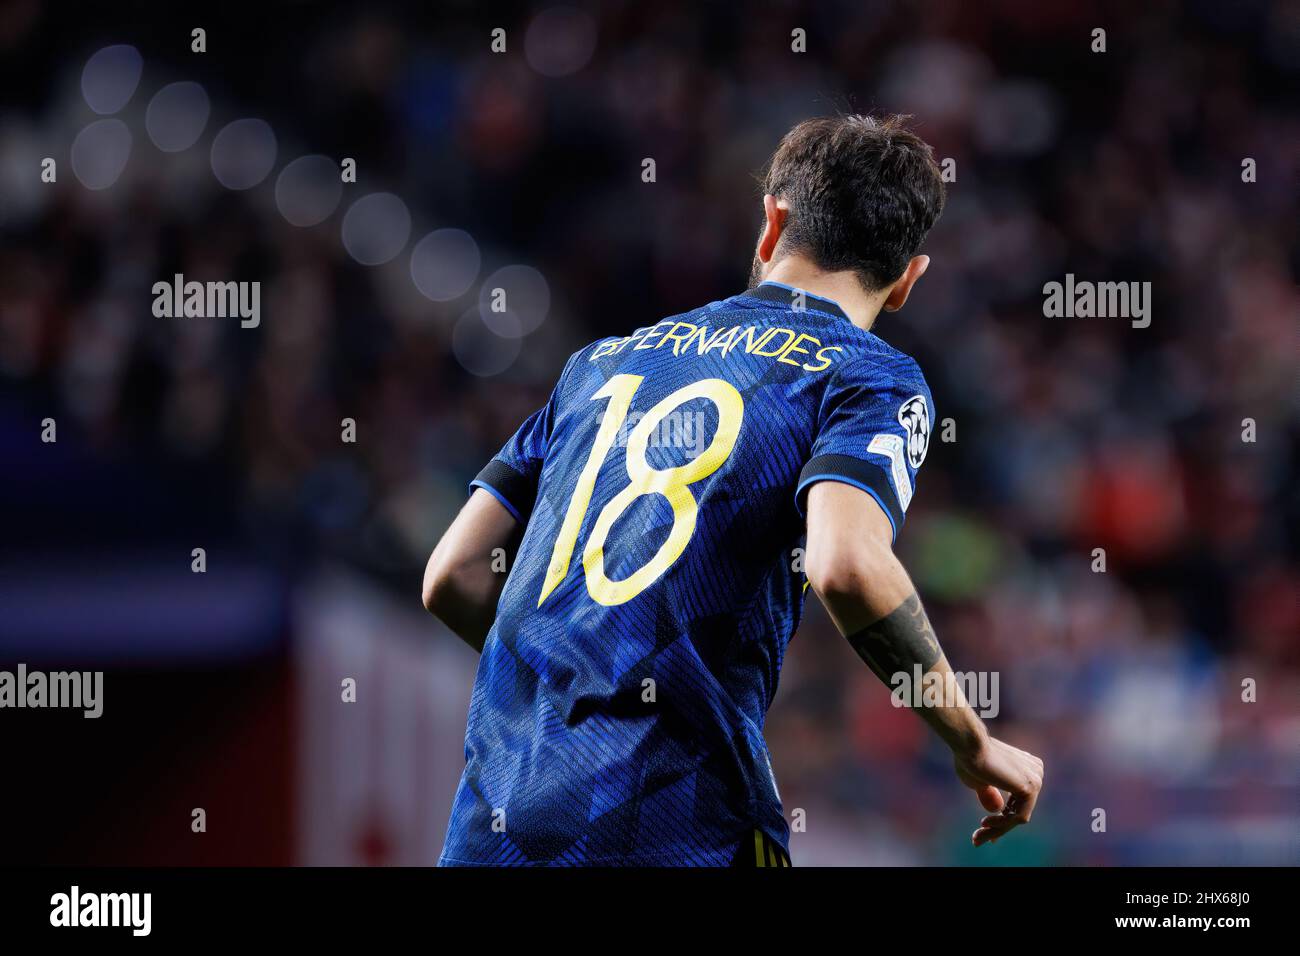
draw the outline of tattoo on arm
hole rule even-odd
[[[848,641],[857,653],[883,682],[889,685],[891,675],[901,672],[911,673],[915,664],[920,664],[924,674],[942,657],[942,652],[918,595],[914,592],[894,611],[848,637]]]

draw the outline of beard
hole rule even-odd
[[[748,285],[749,288],[757,287],[762,282],[763,276],[763,264],[756,251],[753,257]]]

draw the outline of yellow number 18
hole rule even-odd
[[[626,467],[630,483],[601,509],[582,555],[588,593],[598,603],[609,606],[625,603],[645,590],[679,558],[694,533],[698,505],[688,486],[712,474],[726,461],[735,446],[744,413],[744,399],[730,383],[720,379],[705,379],[678,389],[656,404],[634,427],[627,440]],[[582,471],[559,532],[538,603],[539,607],[568,574],[571,557],[603,463],[626,419],[634,395],[644,377],[621,374],[610,379],[591,399],[610,399],[589,456]],[[650,561],[622,580],[611,580],[605,573],[604,544],[616,520],[640,497],[652,494],[662,495],[671,506],[674,520],[669,535]],[[700,397],[712,401],[719,411],[718,427],[707,449],[684,465],[661,469],[651,466],[646,458],[649,439],[663,420],[678,407]]]

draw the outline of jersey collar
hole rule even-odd
[[[807,309],[851,321],[843,309],[834,301],[782,283],[771,281],[766,281],[742,294],[746,296],[780,304],[790,307],[794,306],[793,298],[798,292],[804,296],[804,305]]]

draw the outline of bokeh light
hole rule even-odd
[[[233,190],[246,190],[259,184],[269,175],[275,163],[277,148],[275,133],[265,121],[253,118],[245,118],[228,123],[214,138],[211,149],[211,163],[214,175],[226,187]]]
[[[188,80],[165,85],[153,96],[146,110],[145,122],[147,134],[157,148],[165,152],[180,152],[194,145],[206,127],[210,114],[210,103],[207,93],[200,84]]]
[[[480,313],[485,323],[498,335],[509,337],[525,335],[537,330],[546,318],[550,305],[550,292],[548,283],[539,271],[527,265],[513,264],[498,269],[486,278],[480,291]],[[498,307],[504,304],[504,312]]]
[[[339,166],[326,155],[307,155],[292,161],[280,172],[275,185],[275,199],[277,207],[286,220],[295,226],[306,227],[318,224],[328,218],[338,206],[342,195],[342,184]]]
[[[446,228],[429,233],[418,242],[412,252],[410,266],[412,280],[423,295],[434,301],[448,301],[464,295],[471,287],[480,270],[481,257],[476,241],[466,232],[460,229]]]
[[[411,217],[406,205],[401,198],[391,193],[372,193],[356,201],[345,214],[342,225],[342,241],[349,254],[362,265],[378,265],[389,261],[399,254],[408,241],[411,225]]]
[[[93,111],[102,115],[113,114],[122,109],[134,94],[141,76],[143,64],[142,57],[135,47],[128,45],[113,45],[101,49],[90,57],[83,68],[81,83],[82,94],[86,102]]]
[[[121,120],[110,118],[96,121],[81,130],[73,142],[71,150],[71,163],[74,173],[82,184],[91,190],[101,190],[112,186],[122,174],[130,155],[132,144],[132,137],[128,128]]]

